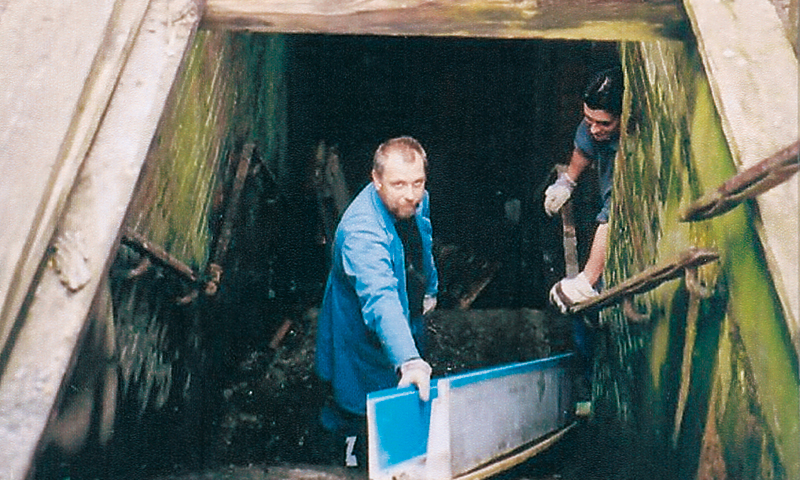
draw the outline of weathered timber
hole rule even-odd
[[[592,309],[603,308],[621,302],[635,294],[642,293],[657,287],[664,282],[683,276],[688,269],[697,267],[718,259],[719,255],[717,252],[705,249],[695,248],[690,248],[672,260],[649,268],[611,288],[603,292],[599,295],[587,301],[574,304],[569,308],[569,312],[573,314]]]
[[[121,69],[128,55],[148,4],[147,0],[89,0],[77,3],[56,1],[12,1],[3,7],[0,25],[0,118],[0,219],[3,223],[0,233],[0,350],[8,340],[54,231],[55,227],[118,78]]]
[[[12,348],[8,352],[0,383],[0,473],[3,480],[20,480],[29,477],[31,463],[50,414],[56,404],[63,379],[70,369],[73,355],[84,328],[89,310],[116,245],[117,237],[137,180],[178,69],[199,21],[201,5],[192,0],[152,0],[149,4],[140,29],[135,29],[136,35],[126,59],[118,64],[122,70],[98,128],[90,135],[92,142],[77,182],[66,201],[57,229],[58,238],[70,237],[77,240],[77,255],[66,261],[83,262],[89,276],[79,289],[72,290],[63,284],[54,268],[47,266],[41,273]],[[30,29],[53,29],[52,19],[57,17],[51,11],[37,15]],[[72,30],[79,37],[87,35],[73,23],[64,22],[58,31]],[[87,23],[97,21],[99,13],[82,4]],[[69,75],[53,71],[50,80],[55,81]],[[62,48],[49,52],[55,57],[70,49]],[[38,115],[53,116],[53,112],[42,110]],[[69,118],[70,111],[58,113]],[[120,8],[139,4],[119,4]],[[32,109],[46,107],[31,104]],[[23,155],[22,160],[36,157]],[[51,151],[47,158],[55,158]]]
[[[312,181],[317,191],[316,195],[321,218],[327,243],[332,244],[338,221],[349,203],[350,195],[340,163],[338,153],[335,147],[326,146],[325,142],[319,142],[314,160]]]
[[[700,221],[722,214],[734,208],[744,201],[755,197],[788,180],[800,170],[800,141],[799,141],[750,167],[726,181],[715,190],[705,195],[690,205],[681,216],[681,221]]]
[[[481,277],[479,278],[471,284],[469,289],[459,300],[458,308],[461,310],[465,310],[470,308],[472,304],[486,287],[492,280],[502,265],[502,263],[498,261],[493,261],[487,265],[482,270]]]
[[[562,223],[565,272],[567,278],[573,278],[579,274],[579,263],[578,259],[576,230],[573,213],[573,203],[571,198],[565,202],[560,211]],[[560,173],[566,172],[568,166],[561,164],[556,167]]]
[[[292,320],[286,318],[279,328],[275,333],[269,343],[269,348],[273,350],[277,350],[284,338],[289,332],[293,325]]]
[[[220,270],[223,263],[230,244],[233,232],[233,228],[239,208],[241,197],[248,174],[250,170],[250,165],[255,153],[255,144],[249,143],[243,147],[237,167],[233,183],[227,201],[222,224],[218,236],[213,256],[212,263]]]
[[[685,0],[684,4],[693,28],[729,148],[740,169],[745,170],[788,145],[798,141],[798,61],[783,28],[775,8],[768,0],[738,0],[730,2],[711,2],[703,0]],[[800,256],[797,233],[800,229],[798,210],[798,177],[794,177],[757,197],[759,219],[756,223],[772,277],[776,285],[796,352],[800,355]],[[795,475],[800,475],[800,466],[796,466]]]
[[[438,35],[507,38],[553,38],[607,40],[653,40],[679,35],[685,19],[680,3],[676,1],[653,1],[621,0],[598,2],[589,0],[549,1],[475,0],[450,1],[440,0],[337,0],[316,0],[301,2],[277,0],[209,0],[203,20],[204,28],[243,30],[266,32],[393,35]]]
[[[121,241],[160,264],[169,268],[190,282],[194,283],[198,281],[199,276],[193,269],[170,254],[163,248],[151,242],[146,238],[136,232],[128,229],[123,235]]]

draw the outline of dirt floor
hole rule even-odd
[[[177,476],[160,477],[160,480],[363,480],[367,478],[366,471],[349,470],[344,467],[330,467],[311,465],[294,465],[292,466],[257,466],[231,467],[200,473],[195,473]]]
[[[325,467],[309,465],[296,465],[294,466],[279,466],[261,467],[257,466],[239,467],[233,467],[197,474],[191,474],[183,476],[175,476],[163,477],[158,480],[364,480],[368,478],[366,471],[350,470],[343,467]],[[552,480],[565,479],[560,474],[554,473],[535,477],[523,476],[513,477],[517,480]]]
[[[240,365],[235,379],[224,390],[223,411],[212,448],[212,456],[227,464],[246,465],[181,476],[161,477],[161,480],[274,479],[302,480],[321,479],[364,479],[367,473],[340,468],[309,464],[317,412],[323,397],[313,374],[313,342],[316,311],[310,310],[303,320],[295,322],[273,351],[252,351]],[[428,317],[429,340],[427,357],[434,370],[435,378],[475,369],[550,356],[569,350],[571,326],[564,318],[548,312],[530,309],[508,310],[437,310]]]
[[[212,438],[211,456],[227,464],[245,464],[252,462],[271,464],[290,463],[307,463],[313,456],[313,433],[319,408],[325,394],[313,375],[315,311],[309,311],[302,321],[296,322],[273,351],[254,351],[241,362],[234,379],[223,391],[221,420]],[[545,357],[566,351],[569,347],[571,326],[565,319],[547,312],[532,309],[498,310],[437,310],[428,317],[428,353],[426,357],[433,367],[433,377],[441,377],[480,368]]]

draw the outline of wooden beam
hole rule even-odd
[[[201,7],[196,0],[151,0],[133,43],[100,124],[92,136],[93,140],[76,182],[64,204],[63,213],[59,219],[54,249],[62,254],[57,262],[48,262],[41,272],[11,349],[7,349],[5,367],[0,378],[0,471],[0,477],[6,480],[21,480],[29,477],[31,465],[48,418],[57,402],[61,383],[67,375],[96,292],[116,248],[118,234],[168,95],[200,19]],[[86,21],[104,19],[107,11],[86,12]],[[56,25],[74,29],[75,25],[67,23],[53,24],[54,15],[48,23],[39,23],[38,28],[51,28]],[[60,47],[46,53],[53,57],[67,54]]]
[[[147,6],[147,0],[89,0],[78,2],[14,0],[4,7],[0,24],[0,116],[0,218],[4,224],[0,231],[0,350],[4,346],[11,333],[65,203],[115,85]]]
[[[203,28],[259,31],[263,32],[352,34],[460,36],[498,38],[550,38],[606,40],[653,40],[680,35],[685,18],[679,1],[667,0],[617,0],[600,2],[588,0],[548,1],[480,0],[311,0],[300,2],[281,0],[209,0],[203,20]]]
[[[685,0],[686,9],[696,35],[700,52],[729,147],[740,171],[744,171],[798,140],[798,62],[774,6],[767,0],[737,0],[722,2],[699,0]],[[798,258],[798,233],[800,229],[798,203],[798,175],[759,196],[757,200],[759,216],[756,223],[766,255],[769,268],[775,282],[795,349],[800,354],[800,262]],[[800,466],[795,473],[800,476]]]

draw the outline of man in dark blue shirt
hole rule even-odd
[[[574,141],[574,149],[567,169],[545,192],[544,209],[551,216],[557,213],[569,198],[581,175],[592,164],[597,173],[602,205],[596,217],[597,226],[588,258],[582,270],[576,277],[563,279],[555,284],[550,291],[550,301],[564,313],[574,304],[587,300],[598,294],[596,288],[600,281],[605,264],[608,233],[608,220],[611,202],[614,160],[617,154],[623,87],[623,78],[620,68],[613,68],[597,73],[584,92],[583,119],[577,129]]]
[[[592,166],[598,176],[600,199],[599,211],[594,219],[597,225],[588,257],[582,271],[575,277],[562,279],[552,287],[549,294],[550,302],[566,314],[571,306],[598,295],[598,290],[605,265],[608,236],[608,223],[611,201],[614,163],[618,147],[620,119],[622,106],[623,78],[619,67],[602,71],[595,76],[584,91],[583,119],[577,129],[574,140],[574,147],[568,167],[546,191],[544,205],[546,213],[551,216],[557,213],[570,196],[585,170]],[[582,318],[573,318],[573,337],[576,353],[576,366],[580,373],[576,380],[576,395],[581,400],[589,400],[592,370],[593,337]]]

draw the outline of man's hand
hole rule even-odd
[[[570,197],[572,192],[576,185],[576,182],[570,178],[566,172],[562,172],[558,176],[557,180],[545,190],[544,209],[548,216],[552,216],[557,213]]]
[[[430,378],[432,369],[429,364],[420,358],[416,358],[407,361],[401,365],[400,369],[401,373],[401,378],[397,387],[405,387],[414,384],[419,391],[419,397],[424,402],[428,401],[430,394]]]
[[[425,295],[423,299],[423,316],[434,310],[437,304],[437,298],[434,296]]]
[[[586,301],[598,295],[598,293],[589,282],[582,271],[580,274],[573,278],[569,279],[565,278],[556,283],[550,290],[550,302],[559,308],[562,314],[567,314],[570,308],[574,305],[581,302]]]

